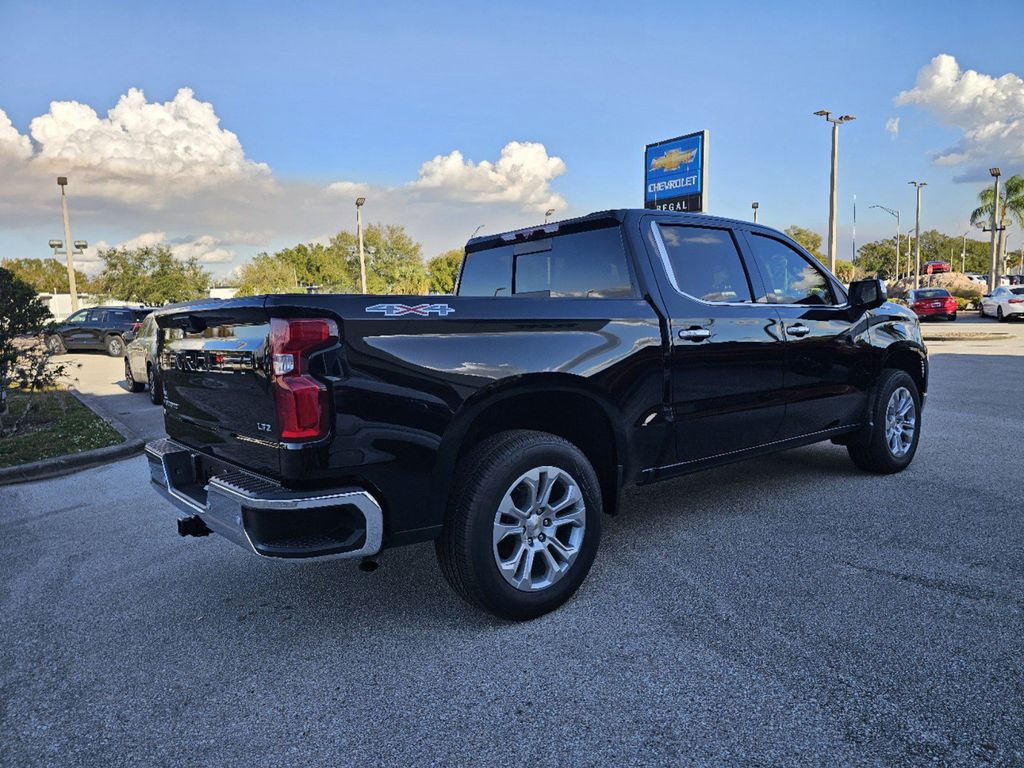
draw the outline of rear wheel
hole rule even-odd
[[[57,355],[66,353],[66,347],[62,339],[59,335],[53,334],[47,340],[47,347],[50,353],[54,355]]]
[[[953,313],[953,314],[948,315],[948,320],[951,321],[956,321],[957,319],[957,313]]]
[[[163,396],[162,383],[159,377],[156,373],[152,364],[147,364],[147,382],[150,399],[154,404],[159,405],[163,403]]]
[[[573,595],[587,575],[597,551],[600,536],[602,503],[599,482],[592,466],[576,445],[549,433],[516,430],[500,433],[477,445],[459,467],[443,533],[436,543],[436,551],[444,575],[456,592],[469,603],[506,620],[528,620],[554,610]]]
[[[872,400],[869,410],[869,423],[852,436],[847,446],[850,457],[857,466],[867,471],[883,474],[889,474],[901,471],[907,467],[913,459],[919,442],[921,419],[920,397],[915,381],[905,371],[894,369],[885,369],[881,375],[872,395]]]
[[[111,357],[120,357],[124,355],[125,349],[125,344],[121,336],[117,335],[111,335],[107,337],[105,344],[107,353]]]
[[[1001,306],[997,308],[997,318],[999,322],[1006,322],[1007,319],[1003,312],[1002,308]]]
[[[136,393],[143,391],[145,385],[136,381],[134,378],[128,358],[125,358],[124,362],[125,368],[125,379],[127,387],[131,392]]]

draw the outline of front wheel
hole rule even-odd
[[[470,604],[507,620],[528,620],[557,609],[577,591],[590,569],[598,547],[601,526],[602,498],[596,473],[584,454],[572,443],[549,433],[518,430],[499,433],[474,447],[458,468],[443,533],[436,543],[436,551],[444,576],[456,592]]]
[[[136,393],[143,391],[144,385],[135,380],[128,358],[126,357],[124,361],[125,371],[125,381],[128,388],[131,392]]]
[[[66,353],[66,347],[61,336],[54,334],[47,339],[47,348],[52,355],[58,355]]]
[[[107,337],[105,345],[106,349],[108,355],[114,357],[120,357],[124,355],[125,349],[125,344],[121,336],[116,335],[112,335]]]
[[[895,369],[884,369],[875,387],[869,411],[869,423],[851,437],[847,445],[850,457],[857,466],[864,470],[881,474],[891,474],[904,470],[911,462],[916,452],[920,436],[921,420],[921,401],[917,386],[912,377],[904,371]]]

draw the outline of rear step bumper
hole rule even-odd
[[[275,482],[213,459],[171,439],[165,438],[147,444],[146,451],[152,482],[158,491],[189,516],[196,516],[212,531],[261,556],[288,559],[331,559],[365,557],[379,553],[383,532],[383,516],[381,507],[371,494],[360,488],[344,488],[302,492],[289,490]]]

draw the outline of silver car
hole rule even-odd
[[[1011,317],[1024,317],[1024,286],[1000,286],[994,290],[992,294],[983,297],[980,306],[980,315],[998,318],[1001,322],[1007,320]]]

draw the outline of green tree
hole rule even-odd
[[[27,343],[22,337],[31,336],[38,337],[51,316],[49,310],[38,297],[36,289],[7,269],[0,267],[0,415],[6,411],[6,394],[9,387],[16,384],[29,392],[54,383],[55,379],[64,372],[64,366],[54,366],[50,363],[49,354],[44,345]],[[32,407],[31,401],[11,430],[0,422],[0,437],[17,430],[18,425],[28,414]]]
[[[339,292],[352,292],[358,288],[358,269],[353,273],[347,254],[334,247],[311,243],[302,244],[276,252],[273,257],[291,267],[298,285],[303,286],[315,285],[326,291]]]
[[[201,266],[196,256],[183,260],[177,259],[166,244],[136,248],[113,248],[101,250],[98,254],[104,266],[94,282],[94,288],[100,296],[152,305],[161,305],[165,303],[195,299],[206,295],[210,282],[210,275]]]
[[[37,292],[62,293],[69,293],[69,285],[66,264],[54,258],[28,258],[6,259],[0,262],[0,266],[9,270],[18,278],[32,285]],[[88,291],[89,282],[87,277],[82,271],[75,269],[77,291]]]
[[[403,226],[396,225],[371,224],[364,231],[364,245],[368,292],[372,294],[394,294],[417,295],[422,294],[428,289],[429,277],[422,256],[422,247],[407,234]],[[353,276],[354,286],[359,286],[359,268],[358,243],[354,233],[343,231],[332,237],[329,247],[346,263],[348,274]]]
[[[1014,175],[1006,180],[1000,191],[1000,219],[998,223],[1000,227],[1007,227],[1015,221],[1019,227],[1024,228],[1024,176]],[[987,186],[978,195],[980,205],[972,211],[970,219],[973,226],[982,223],[991,227],[993,213],[994,189]],[[1005,230],[998,233],[997,251],[998,255],[997,274],[1005,274],[1007,236]],[[983,271],[987,272],[989,267],[987,265]]]
[[[432,258],[427,263],[427,270],[429,277],[429,288],[430,292],[446,294],[453,293],[464,253],[463,248],[449,250]]]
[[[260,253],[251,261],[240,268],[238,274],[238,296],[245,296],[272,293],[292,293],[301,292],[294,266],[278,254],[270,255],[266,253]]]

